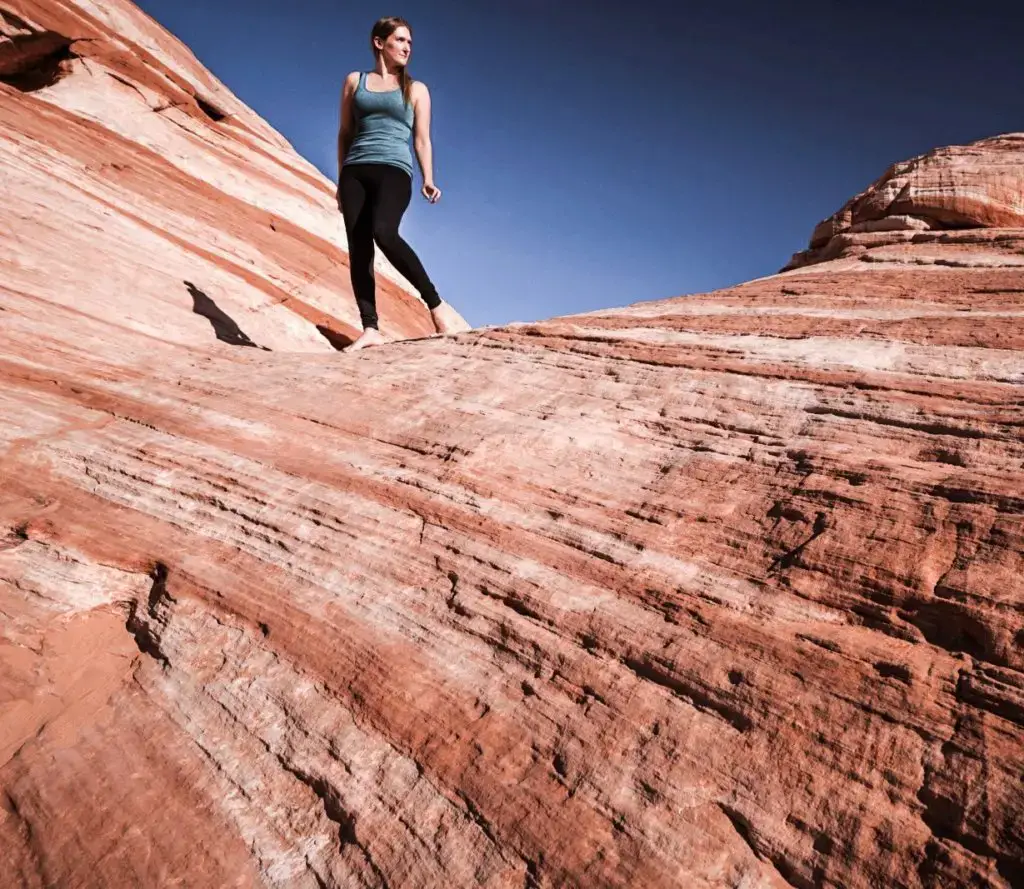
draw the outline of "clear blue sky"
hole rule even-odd
[[[775,272],[806,243],[813,226],[897,161],[939,146],[1024,129],[1024,56],[1019,41],[1024,19],[1019,1],[868,0],[858,3],[745,0],[692,3],[664,0],[404,0],[396,6],[334,0],[138,0],[140,6],[187,43],[208,67],[333,180],[340,84],[347,71],[372,67],[367,34],[379,15],[400,14],[413,24],[412,74],[429,85],[433,99],[436,179],[445,196],[433,207],[417,196],[401,228],[445,296],[475,325],[534,319],[713,289]]]

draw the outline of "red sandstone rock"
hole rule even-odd
[[[1014,229],[1019,240],[1024,229],[1024,132],[985,139],[968,145],[942,148],[892,167],[874,184],[816,227],[808,250],[793,257],[789,268],[835,259],[874,245],[915,240],[914,232],[931,230],[994,229]],[[872,232],[900,232],[905,234],[891,238],[852,239],[849,235]]]
[[[1024,877],[1024,554],[1024,282],[1018,230],[854,233],[843,257],[726,291],[345,355],[305,354],[319,339],[267,294],[300,281],[310,254],[330,259],[328,188],[254,118],[217,90],[202,93],[259,136],[225,138],[184,99],[166,160],[156,149],[176,125],[152,133],[154,151],[114,131],[120,105],[100,72],[95,96],[72,78],[28,95],[0,85],[2,182],[18,182],[0,216],[0,886],[37,887],[941,887],[1018,887]],[[157,47],[175,66],[133,62],[136,81],[195,65],[178,45],[127,6],[108,4],[105,43]],[[194,315],[185,275],[269,353]],[[253,210],[226,157],[236,151],[255,164],[256,145],[273,157],[250,192],[275,210]],[[39,26],[80,38],[76,16],[99,7],[32,4]],[[303,301],[351,320],[340,272]],[[395,290],[391,319],[425,317]]]

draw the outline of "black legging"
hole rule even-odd
[[[441,302],[436,290],[416,254],[399,235],[399,225],[411,199],[412,179],[402,168],[387,164],[353,164],[342,166],[339,196],[348,239],[351,280],[364,329],[378,326],[373,265],[375,241],[392,264],[416,289],[429,308],[436,308]]]

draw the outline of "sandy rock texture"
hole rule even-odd
[[[207,345],[214,337],[226,344],[330,353],[359,333],[359,318],[350,285],[343,223],[336,206],[335,187],[195,60],[187,48],[126,0],[0,0],[0,217],[5,287],[97,317],[108,317],[111,299],[122,298],[120,324],[150,336],[187,345]],[[381,261],[378,290],[383,332],[398,336],[421,336],[434,331],[426,308]]]
[[[735,889],[1024,886],[1024,231],[988,227],[892,241],[723,292],[336,355],[306,318],[270,295],[305,278],[304,250],[328,259],[329,188],[220,89],[194,87],[195,61],[126,4],[30,4],[11,26],[11,0],[2,0],[6,30],[71,37],[73,75],[35,92],[0,84],[2,183],[17,183],[0,207],[0,879],[2,887],[729,887]],[[160,59],[181,103],[149,147],[94,122],[119,82],[85,52],[123,40]],[[229,150],[267,153],[265,180],[254,174],[224,214]],[[181,280],[206,293],[262,350],[233,334],[217,339]],[[247,135],[220,136],[186,85],[244,124]],[[311,307],[351,324],[338,283],[301,297]],[[391,323],[426,316],[395,290]],[[180,174],[186,153],[210,159],[205,178]]]

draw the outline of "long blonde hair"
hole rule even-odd
[[[370,38],[371,49],[376,56],[378,52],[374,41],[378,38],[385,42],[394,31],[401,27],[407,28],[411,35],[412,29],[408,22],[400,17],[390,16],[379,19],[373,27]],[[399,72],[399,81],[405,104],[408,105],[411,100],[412,79],[406,66],[402,66]]]

